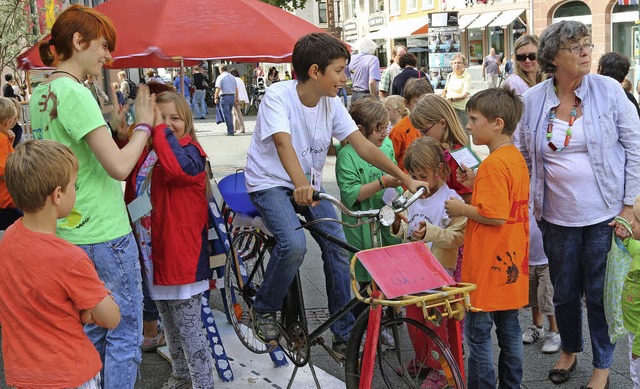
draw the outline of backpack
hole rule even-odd
[[[126,80],[129,86],[129,94],[128,98],[135,100],[137,95],[137,90],[138,86],[132,81],[128,79]]]

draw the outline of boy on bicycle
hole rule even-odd
[[[294,48],[292,58],[293,67],[298,79],[276,83],[268,88],[259,109],[256,125],[249,149],[245,173],[247,188],[253,203],[259,211],[268,230],[272,232],[277,242],[273,250],[251,312],[253,330],[258,339],[265,343],[275,343],[280,336],[275,314],[281,307],[283,299],[299,268],[307,251],[304,231],[296,228],[300,226],[294,206],[290,200],[292,193],[297,205],[308,206],[300,211],[307,221],[322,218],[337,218],[332,205],[325,201],[312,201],[313,191],[322,189],[322,172],[332,137],[348,141],[363,159],[401,180],[410,190],[415,191],[420,184],[404,173],[374,145],[364,137],[337,96],[338,91],[346,82],[345,68],[350,57],[348,48],[335,37],[325,33],[313,33],[300,38]],[[322,252],[330,314],[334,313],[350,300],[349,267],[348,254],[338,246],[323,239],[316,238]],[[349,312],[331,326],[334,352],[343,354],[355,319]],[[344,234],[339,223],[320,223],[318,228],[344,241]]]
[[[524,108],[522,101],[510,88],[491,88],[477,93],[471,97],[466,106],[469,119],[467,125],[475,145],[487,145],[491,154],[481,163],[475,178],[472,169],[464,167],[464,173],[458,175],[458,180],[465,186],[473,185],[471,204],[465,204],[463,200],[451,199],[446,201],[445,209],[450,217],[464,216],[468,218],[465,234],[461,281],[477,284],[477,288],[471,295],[471,304],[483,311],[467,313],[464,329],[468,355],[467,382],[468,388],[493,388],[497,385],[494,371],[491,329],[495,323],[499,344],[498,378],[500,388],[519,388],[522,379],[523,347],[518,309],[527,304],[529,283],[528,271],[529,237],[528,199],[529,195],[529,174],[524,158],[512,142],[512,135],[522,115]]]

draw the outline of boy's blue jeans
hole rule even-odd
[[[274,312],[280,310],[285,295],[303,261],[306,250],[306,240],[303,228],[296,230],[300,223],[290,199],[292,190],[284,187],[276,187],[250,193],[250,198],[260,213],[266,227],[274,236],[277,242],[271,254],[264,276],[264,280],[255,300],[255,309],[260,312]],[[328,307],[331,315],[351,300],[348,256],[344,249],[323,239],[315,238],[321,248],[326,287],[328,298]],[[302,213],[307,221],[322,218],[337,218],[334,208],[328,201],[321,201],[317,206],[306,208]],[[330,327],[338,341],[346,341],[354,324],[353,316],[349,311]],[[339,239],[346,240],[340,224],[333,222],[322,222],[314,226]]]
[[[519,389],[523,372],[523,347],[521,330],[518,319],[518,309],[511,310],[488,312],[468,312],[465,319],[465,338],[467,346],[468,360],[467,383],[469,389],[496,388],[496,379],[494,369],[491,330],[495,322],[498,344],[500,349],[498,365],[498,389]]]
[[[132,233],[126,235],[108,242],[86,245],[79,245],[88,255],[94,264],[100,279],[105,283],[105,287],[111,292],[120,309],[121,319],[120,323],[115,329],[110,330],[91,324],[85,326],[85,332],[100,354],[103,365],[102,375],[104,389],[122,389],[133,388],[138,374],[138,368],[141,361],[142,325],[142,301],[141,272],[137,245]]]
[[[541,220],[539,225],[543,235],[544,250],[549,260],[549,271],[554,290],[554,304],[557,323],[561,339],[561,350],[572,353],[581,352],[583,348],[582,323],[582,297],[584,293],[586,302],[588,323],[593,353],[593,367],[606,370],[612,364],[615,345],[611,343],[608,334],[608,326],[605,316],[603,298],[607,256],[611,247],[613,228],[608,226],[609,220],[594,225],[581,227],[564,227]]]

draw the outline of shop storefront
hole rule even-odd
[[[475,14],[468,14],[460,16],[460,28],[464,31],[463,36],[466,37],[466,46],[467,52],[462,51],[467,57],[470,65],[481,65],[483,59],[488,53],[490,48],[494,48],[499,55],[504,59],[509,57],[513,49],[514,42],[523,34],[527,32],[526,10],[523,8],[517,8],[501,11],[492,11]]]
[[[390,21],[387,25],[374,32],[367,35],[367,37],[377,42],[380,40],[389,40],[391,45],[405,45],[418,59],[418,67],[427,66],[427,48],[426,41],[427,37],[428,21],[426,17],[415,18]],[[387,66],[391,59],[390,54],[384,64],[381,58],[381,66]]]

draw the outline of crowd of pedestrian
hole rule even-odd
[[[515,43],[509,75],[501,88],[496,87],[501,61],[493,48],[483,62],[483,73],[491,87],[472,95],[464,55],[455,54],[443,94],[435,94],[427,75],[417,69],[417,59],[403,46],[394,47],[394,62],[381,74],[374,41],[364,40],[353,57],[345,44],[327,33],[313,33],[299,38],[292,55],[294,79],[271,68],[248,151],[245,172],[248,194],[276,242],[250,314],[252,330],[260,341],[272,345],[281,336],[276,315],[307,250],[297,213],[308,221],[338,217],[333,206],[312,196],[323,189],[322,173],[329,150],[337,150],[336,176],[342,202],[353,211],[381,208],[384,196],[426,188],[426,194],[380,233],[383,246],[409,241],[423,241],[453,280],[477,284],[469,302],[481,311],[467,312],[464,328],[468,388],[519,388],[523,377],[523,344],[542,343],[541,352],[560,354],[547,376],[556,385],[572,379],[583,346],[582,322],[583,296],[587,312],[594,372],[582,388],[607,389],[614,350],[603,300],[608,254],[618,238],[634,259],[621,296],[623,319],[630,333],[629,364],[634,385],[640,387],[637,293],[640,223],[640,136],[638,110],[621,86],[629,67],[629,60],[613,53],[602,56],[598,75],[590,74],[592,46],[589,29],[580,22],[562,21],[549,26],[539,37],[525,33]],[[49,78],[35,88],[29,105],[34,140],[20,142],[20,102],[12,96],[0,98],[0,231],[0,272],[12,281],[0,283],[0,313],[6,381],[11,387],[134,388],[144,348],[151,351],[166,341],[172,361],[172,375],[162,388],[214,388],[213,358],[200,315],[201,296],[209,287],[207,156],[197,138],[193,121],[207,117],[206,91],[213,84],[217,121],[224,122],[228,136],[245,131],[241,109],[249,100],[239,72],[222,63],[213,83],[197,65],[167,85],[150,69],[145,84],[135,85],[123,70],[107,95],[95,80],[115,49],[116,31],[108,18],[91,8],[75,4],[61,13],[39,50],[43,63],[54,68]],[[322,250],[329,310],[333,315],[351,299],[348,256],[336,245],[314,235]],[[422,388],[446,389],[448,381],[432,342],[414,333],[410,340],[416,357],[404,367],[410,374],[423,377]],[[317,228],[363,250],[373,247],[368,228],[350,229],[331,222]],[[359,307],[331,325],[333,352],[343,356]],[[489,154],[475,170],[457,161],[454,154],[471,144],[488,146]],[[349,77],[354,83],[349,110],[337,96]],[[522,308],[532,308],[533,324],[522,332],[517,315]],[[494,369],[491,331],[495,326],[499,341],[497,376]],[[428,324],[447,345],[452,339],[446,325]],[[406,317],[425,322],[421,308],[407,307]],[[359,265],[355,279],[364,286],[372,277]],[[380,341],[393,348],[394,338],[382,332]],[[16,94],[9,77],[2,93]],[[115,106],[107,116],[102,108],[110,101]],[[259,65],[253,75],[265,76]]]

